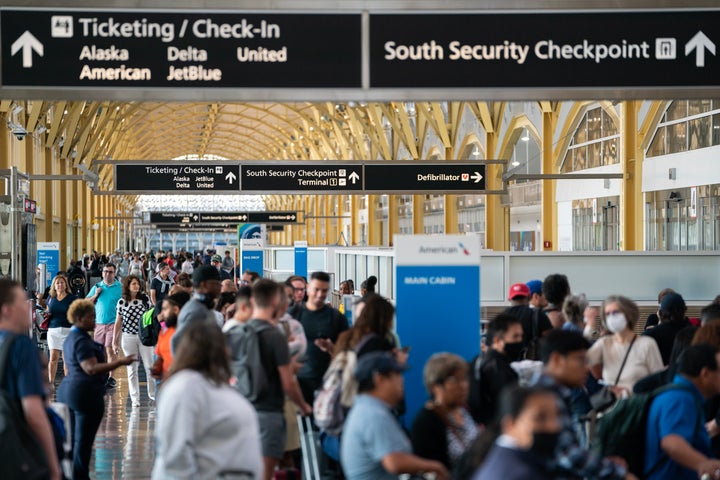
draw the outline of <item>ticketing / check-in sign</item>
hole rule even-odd
[[[0,15],[2,54],[2,86],[16,86],[165,88],[232,87],[338,88],[361,87],[361,15],[355,14],[236,13],[159,11],[30,9],[3,9]]]
[[[239,165],[228,164],[194,163],[167,162],[163,164],[145,164],[119,163],[115,165],[115,188],[117,192],[130,191],[143,191],[147,193],[167,192],[180,193],[209,192],[238,191]]]
[[[394,240],[396,268],[395,276],[396,282],[397,333],[403,345],[411,346],[410,362],[413,367],[406,374],[406,400],[410,423],[427,399],[422,377],[423,366],[432,354],[439,352],[452,352],[469,360],[479,352],[480,338],[480,239],[476,236],[451,235],[443,236],[412,235],[395,235]]]

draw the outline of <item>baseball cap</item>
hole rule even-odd
[[[206,281],[215,280],[220,281],[220,276],[218,270],[214,266],[204,265],[199,268],[194,270],[192,276],[192,281],[194,286],[199,286],[202,282]]]
[[[685,301],[681,295],[676,293],[667,293],[663,298],[660,305],[660,311],[668,312],[675,311],[684,310],[686,307]]]
[[[508,295],[508,299],[511,300],[519,296],[526,297],[530,296],[530,290],[526,284],[522,283],[515,283],[510,287]]]
[[[543,282],[540,280],[532,280],[526,283],[527,288],[528,287],[530,294],[538,294],[538,295],[542,294],[542,288]]]
[[[357,362],[354,374],[359,383],[365,383],[371,381],[372,377],[375,373],[384,374],[395,372],[402,373],[408,369],[407,365],[403,365],[398,362],[392,353],[388,352],[373,352],[362,356]]]
[[[222,262],[223,260],[221,256],[217,254],[216,254],[212,256],[211,259],[212,262]]]

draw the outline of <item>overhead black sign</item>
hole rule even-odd
[[[230,224],[246,223],[279,224],[291,224],[298,223],[299,216],[297,211],[257,211],[255,212],[190,212],[186,213],[176,212],[150,212],[147,221],[154,224],[169,224],[179,226],[196,225],[219,224],[223,225]]]
[[[361,86],[361,16],[357,14],[281,14],[189,12],[125,11],[112,10],[3,9],[0,15],[2,54],[2,86],[73,87],[126,87],[137,88],[160,87],[349,88]]]
[[[127,164],[119,163],[115,165],[115,190],[119,192],[128,191],[143,191],[149,194],[163,192],[181,193],[238,191],[239,166],[231,164],[218,165],[207,162],[199,163],[166,162],[165,164]]]
[[[720,11],[617,11],[607,12],[555,13],[535,12],[531,13],[373,14],[370,19],[370,83],[372,88],[479,88],[588,87],[592,88],[714,86],[720,85],[720,59],[716,51],[720,38]]]
[[[256,192],[260,193],[275,192],[305,191],[310,192],[343,192],[362,191],[362,164],[335,164],[328,162],[321,163],[302,163],[264,164],[260,163],[243,165],[241,183],[243,192]]]
[[[365,180],[364,191],[373,192],[437,192],[441,193],[459,191],[471,192],[485,190],[485,165],[447,162],[430,164],[425,162],[415,161],[411,162],[386,162],[368,163],[364,165]]]

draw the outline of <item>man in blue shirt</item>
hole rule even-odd
[[[404,398],[404,387],[402,373],[406,368],[398,363],[390,352],[373,352],[362,356],[358,361],[355,376],[359,383],[357,396],[344,425],[341,441],[341,463],[347,480],[396,480],[399,475],[405,473],[435,472],[438,480],[445,480],[449,478],[448,472],[440,462],[427,460],[412,454],[412,445],[390,410]]]
[[[705,418],[703,410],[705,400],[720,394],[720,352],[716,347],[701,344],[690,347],[682,354],[679,367],[679,373],[675,377],[673,383],[676,387],[658,395],[652,403],[648,415],[645,458],[645,467],[649,480],[671,479],[676,480],[696,480],[706,474],[712,479],[720,479],[720,461],[712,459],[711,441],[705,427]]]
[[[41,446],[49,465],[49,477],[54,480],[61,478],[61,472],[57,456],[53,434],[44,405],[45,393],[39,354],[36,345],[27,335],[30,328],[28,305],[24,292],[18,283],[7,278],[0,278],[0,347],[9,339],[15,336],[5,367],[3,383],[0,388],[8,393],[11,399],[21,405],[25,421]],[[18,475],[21,467],[17,465],[3,465],[0,470],[12,476],[14,467],[18,468]]]
[[[109,263],[104,266],[102,273],[102,281],[93,286],[86,297],[91,300],[96,304],[96,327],[94,333],[94,340],[104,345],[109,362],[114,362],[117,358],[116,353],[112,346],[114,334],[114,325],[117,313],[117,304],[121,297],[122,291],[121,283],[115,278],[116,272],[115,264]],[[115,387],[116,383],[111,370],[107,383],[110,388]]]

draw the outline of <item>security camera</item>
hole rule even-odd
[[[16,126],[12,131],[13,135],[20,141],[21,141],[26,137],[28,133],[26,129],[20,126]]]

